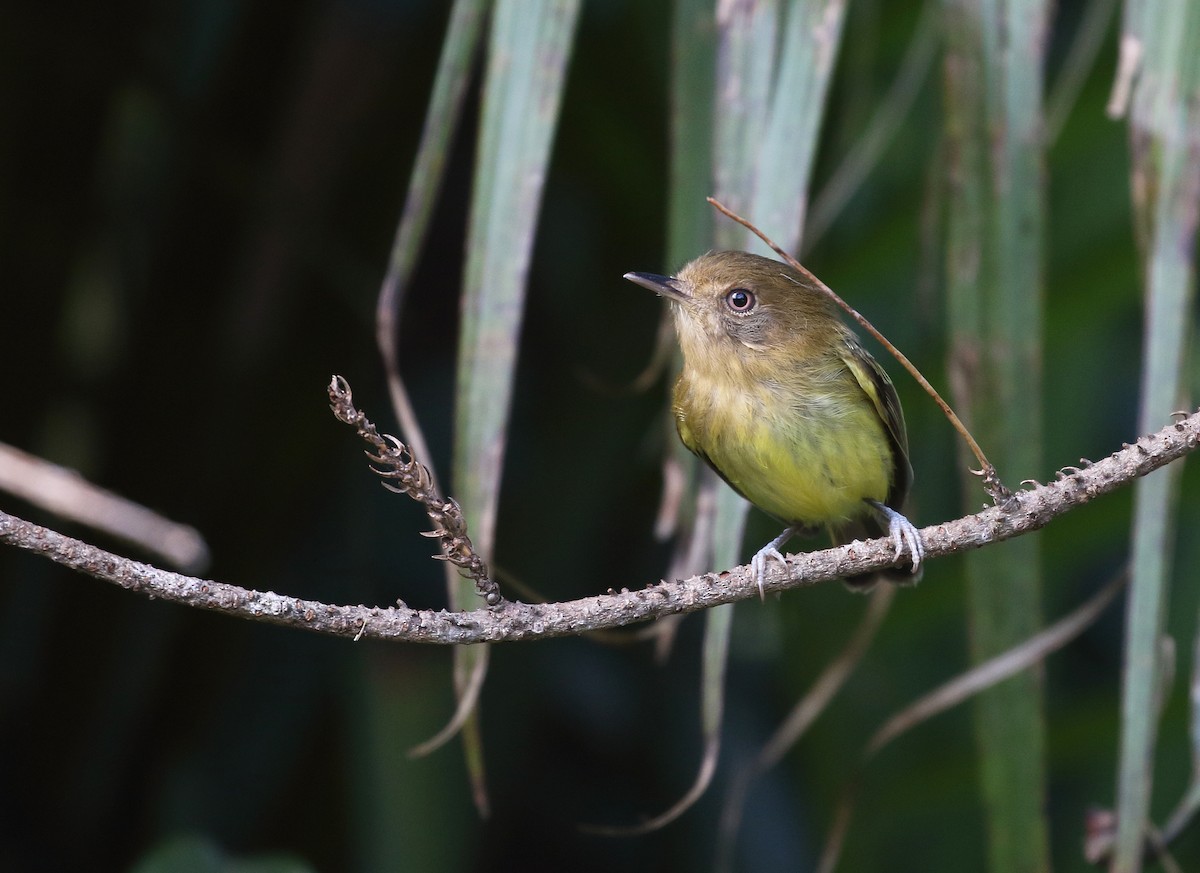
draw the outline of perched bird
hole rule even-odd
[[[685,361],[673,395],[674,416],[681,441],[748,501],[788,525],[781,535],[755,554],[752,564],[762,596],[768,558],[784,562],[779,549],[791,536],[827,527],[835,543],[889,535],[895,543],[897,562],[908,552],[904,566],[845,579],[850,587],[867,591],[879,580],[916,582],[924,549],[918,530],[900,513],[912,480],[903,413],[890,378],[840,319],[835,304],[788,265],[749,253],[726,251],[707,253],[684,266],[674,278],[632,271],[623,277],[668,299]]]

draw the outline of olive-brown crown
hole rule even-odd
[[[740,251],[708,252],[685,265],[672,280],[673,292],[666,295],[673,301],[681,341],[685,347],[707,340],[762,351],[808,345],[830,331],[831,324],[841,327],[834,304],[793,269],[782,262]]]

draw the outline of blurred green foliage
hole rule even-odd
[[[386,429],[393,429],[373,334],[373,311],[434,71],[447,9],[434,2],[188,3],[5,6],[0,13],[0,367],[8,376],[0,437],[204,531],[217,580],[335,602],[442,606],[445,593],[419,510],[378,487],[353,436],[327,414],[324,386],[334,371],[351,379],[357,401]],[[865,603],[832,585],[737,609],[722,761],[713,790],[677,824],[632,841],[580,835],[578,822],[627,823],[665,808],[691,783],[699,753],[697,678],[701,621],[687,621],[671,660],[659,666],[645,646],[606,648],[582,639],[496,647],[481,712],[494,817],[478,821],[455,747],[412,761],[403,752],[437,730],[453,710],[449,651],[326,639],[152,603],[9,549],[0,563],[0,870],[129,870],[167,841],[196,834],[228,856],[287,855],[320,870],[706,870],[727,775],[750,758],[858,619]],[[623,389],[651,355],[660,304],[619,279],[626,270],[670,270],[665,248],[668,4],[592,0],[584,5],[533,258],[497,535],[496,562],[555,600],[650,582],[663,574],[669,546],[654,541],[665,380],[645,395]],[[1135,436],[1142,295],[1129,212],[1126,128],[1103,115],[1114,68],[1113,28],[1048,159],[1043,469],[1000,471],[1010,484],[1108,453]],[[903,591],[866,662],[798,748],[752,790],[739,844],[738,870],[793,870],[816,856],[835,799],[871,731],[894,710],[966,666],[961,562],[934,561],[919,588]],[[940,72],[936,64],[908,118],[806,263],[885,331],[940,386],[946,357],[939,221]],[[869,765],[842,867],[847,870],[979,870],[985,858],[972,733],[966,711],[954,711],[914,731]],[[1086,808],[1113,803],[1122,623],[1115,610],[1045,668],[1050,830],[1056,868],[1085,869],[1079,851]],[[479,95],[474,89],[401,326],[400,359],[440,469],[448,467],[458,299]],[[889,87],[916,22],[909,4],[851,2],[813,182],[818,193]],[[1126,557],[1130,494],[1122,491],[1055,522],[1041,537],[1046,617],[1060,616],[1114,573]],[[1181,535],[1168,631],[1180,642],[1179,675],[1164,712],[1152,813],[1160,820],[1188,783],[1187,692],[1200,542]],[[916,478],[913,519],[926,524],[959,514],[957,447],[942,417],[907,379],[896,379],[907,412]],[[1047,58],[1053,87],[1085,4],[1059,3]],[[1200,525],[1195,471],[1184,475],[1179,530]],[[766,541],[776,524],[752,513],[747,541]],[[54,527],[57,521],[1,495],[0,506]],[[1180,861],[1200,856],[1194,834],[1178,844]]]

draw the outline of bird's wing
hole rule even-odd
[[[839,356],[873,404],[887,431],[894,455],[893,484],[886,503],[898,510],[907,496],[913,477],[909,456],[904,416],[896,391],[890,378],[880,365],[861,345],[857,338],[847,330],[844,343],[839,348]]]

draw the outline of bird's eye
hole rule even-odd
[[[726,293],[725,299],[726,303],[730,310],[736,313],[743,314],[752,310],[756,304],[756,300],[754,294],[750,291],[744,288],[735,288]]]

